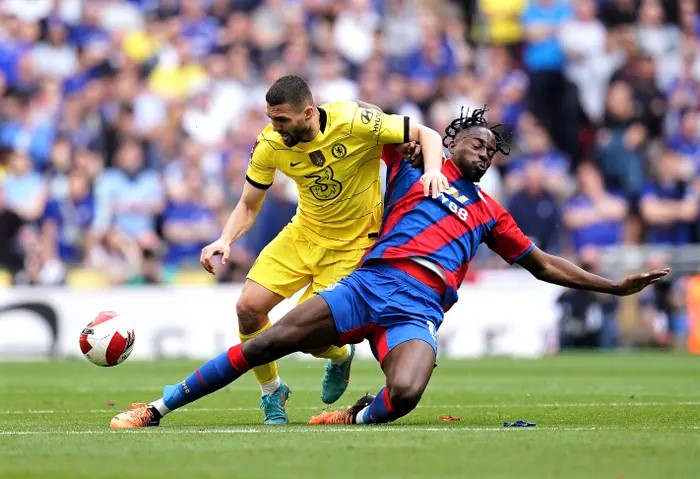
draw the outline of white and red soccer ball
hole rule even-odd
[[[87,359],[95,365],[108,367],[117,365],[127,359],[133,350],[135,335],[132,325],[124,317],[113,311],[104,311],[99,313],[97,317],[86,326],[81,333],[79,341],[81,351]]]

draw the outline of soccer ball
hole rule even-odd
[[[82,330],[79,341],[80,348],[84,356],[95,365],[109,367],[118,365],[128,358],[133,350],[135,335],[133,328],[124,317],[113,311],[103,311]]]

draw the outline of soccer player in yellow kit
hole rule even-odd
[[[380,159],[383,145],[420,141],[426,172],[422,178],[425,195],[430,190],[436,195],[450,187],[441,171],[443,149],[440,134],[425,126],[411,123],[408,117],[383,113],[369,105],[356,102],[333,102],[316,107],[307,83],[298,76],[286,76],[277,80],[266,93],[267,114],[272,122],[259,134],[252,150],[241,199],[229,217],[218,240],[203,248],[200,259],[202,266],[213,275],[212,256],[222,254],[222,264],[228,261],[230,246],[251,227],[278,170],[293,179],[298,186],[299,202],[297,212],[289,224],[263,250],[250,271],[236,306],[241,341],[245,342],[270,327],[269,312],[279,303],[308,285],[299,303],[351,273],[357,266],[363,254],[379,234],[383,205],[380,190]],[[288,422],[285,405],[291,389],[279,378],[276,362],[253,368],[262,390],[262,405],[265,424],[284,424]],[[354,346],[330,347],[308,353],[328,360],[322,383],[322,400],[328,404],[335,402],[347,388]]]

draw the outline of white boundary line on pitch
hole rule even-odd
[[[506,408],[549,407],[553,408],[562,407],[568,408],[587,407],[591,408],[600,407],[652,407],[675,406],[700,406],[700,401],[683,401],[679,402],[611,402],[567,403],[525,403],[511,404],[507,403],[501,404],[473,404],[431,405],[419,405],[418,409],[501,409]],[[0,414],[50,414],[73,413],[97,413],[121,411],[121,409],[105,407],[101,409],[76,410],[0,410]],[[252,407],[239,407],[235,408],[181,408],[177,412],[194,412],[198,413],[215,412],[237,412],[256,411],[260,408]],[[308,410],[324,410],[322,406],[304,406],[293,409]]]
[[[492,432],[499,433],[524,429],[535,431],[575,432],[610,431],[623,431],[621,427],[596,426],[586,427],[531,427],[527,428],[483,427],[445,427],[423,426],[391,426],[387,425],[371,426],[357,426],[313,426],[258,428],[241,427],[237,428],[187,430],[179,429],[146,428],[130,430],[113,430],[109,429],[93,430],[45,431],[0,431],[0,436],[58,435],[95,435],[118,434],[152,434],[157,435],[170,434],[260,434],[319,433],[333,433],[342,432],[363,433],[388,432],[392,433],[401,432]],[[680,426],[676,427],[636,427],[634,431],[642,430],[649,431],[675,431],[700,430],[700,426]]]

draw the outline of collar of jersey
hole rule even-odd
[[[308,142],[301,142],[294,146],[290,148],[291,150],[307,153],[320,149],[317,143],[325,138],[325,134],[327,129],[327,113],[323,107],[317,107],[319,114],[319,120],[320,126],[319,131],[315,138]]]

